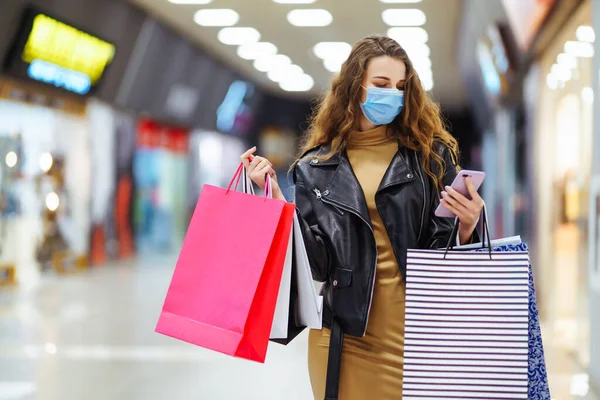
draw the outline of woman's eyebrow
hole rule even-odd
[[[385,80],[390,81],[390,78],[383,76],[376,76],[371,79],[381,79]]]

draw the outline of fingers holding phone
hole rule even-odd
[[[466,196],[450,186],[446,186],[446,190],[441,193],[442,194],[441,205],[458,217],[461,223],[469,227],[475,226],[479,220],[484,204],[483,200],[478,193],[472,181],[471,177],[464,178],[469,196]]]
[[[485,179],[485,172],[477,171],[462,170],[456,177],[451,186],[446,186],[444,191],[442,191],[440,204],[435,212],[435,216],[451,218],[458,216],[464,224],[473,224],[477,222],[484,204],[483,200],[480,196],[477,191]]]

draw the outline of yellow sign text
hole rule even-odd
[[[34,23],[22,56],[23,62],[30,63],[36,59],[47,61],[67,69],[77,71],[89,76],[92,86],[96,84],[103,74],[106,67],[112,62],[115,52],[115,46],[61,22],[40,13],[34,19]]]

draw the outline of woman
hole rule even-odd
[[[454,221],[436,217],[434,212],[440,201],[459,217],[458,239],[462,244],[471,241],[484,203],[468,180],[472,201],[449,188],[457,173],[458,146],[456,140],[444,129],[438,106],[428,97],[406,52],[396,41],[385,36],[370,36],[357,43],[312,120],[303,154],[293,169],[297,209],[314,278],[324,284],[322,291],[325,301],[323,331],[311,330],[309,337],[309,371],[315,399],[338,399],[346,400],[383,399],[401,399],[403,366],[406,253],[409,248],[439,248],[448,245]],[[264,187],[266,174],[276,177],[269,160],[254,155],[254,147],[241,157],[253,182]],[[274,179],[274,197],[284,199]]]

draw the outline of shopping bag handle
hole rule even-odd
[[[239,183],[242,178],[244,179],[243,188],[245,193],[254,194],[253,187],[247,176],[247,172],[243,163],[241,163],[237,170],[230,182],[226,193],[230,192],[233,185],[233,190],[237,191]],[[265,198],[272,199],[272,179],[269,174],[266,174],[265,179],[265,187],[264,194]]]
[[[243,193],[255,195],[255,192],[253,184],[249,177],[247,173],[247,169],[245,168],[243,169],[242,186],[242,191]]]
[[[265,173],[265,193],[264,193],[266,198],[272,199],[272,180],[271,176],[267,173],[266,175]]]
[[[487,208],[485,202],[483,204],[482,215],[483,229],[482,248],[487,248],[490,259],[492,259],[492,248],[491,239],[489,231],[488,217]],[[455,245],[453,242],[458,232],[459,224],[459,220],[457,216],[453,229],[453,230],[448,241],[444,255],[444,259],[446,259],[447,253],[455,247]]]
[[[240,163],[240,164],[229,184],[226,194],[228,194],[231,190],[231,189],[235,181],[234,191],[237,191],[239,185],[240,179],[241,179],[244,167],[243,163]]]

